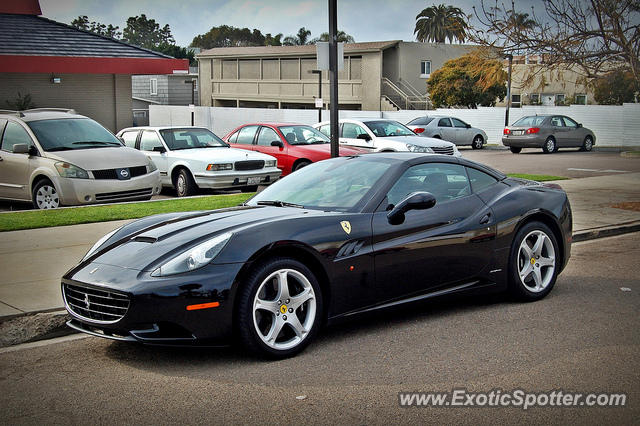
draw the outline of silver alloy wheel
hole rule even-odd
[[[589,136],[588,135],[585,139],[584,144],[584,150],[586,151],[590,151],[592,150],[593,142],[592,138]]]
[[[554,152],[555,148],[555,142],[552,138],[548,138],[546,142],[545,143],[546,147],[546,151],[550,153]]]
[[[293,348],[302,342],[310,332],[316,318],[316,299],[314,290],[309,280],[299,271],[292,269],[281,269],[270,274],[260,285],[253,300],[253,321],[256,332],[262,341],[268,346],[277,350],[285,350]]]
[[[534,230],[528,234],[522,241],[519,247],[517,265],[520,280],[527,290],[536,293],[543,291],[552,281],[555,269],[555,251],[553,243],[547,234],[540,230]]]
[[[483,145],[483,138],[480,136],[476,136],[473,141],[473,148],[477,149],[481,149]]]
[[[177,178],[176,185],[176,190],[179,196],[183,195],[185,193],[185,189],[186,185],[185,178],[183,174],[179,174]]]
[[[59,207],[59,198],[57,193],[55,189],[52,185],[48,184],[44,184],[37,189],[36,196],[36,202],[39,209],[51,209]]]

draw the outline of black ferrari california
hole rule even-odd
[[[236,339],[253,352],[270,357],[287,357],[302,351],[323,324],[368,311],[447,294],[508,291],[528,302],[546,297],[570,257],[572,221],[570,205],[565,192],[557,186],[510,178],[481,164],[451,156],[408,153],[381,153],[333,159],[312,164],[271,185],[241,206],[220,210],[154,215],[128,224],[104,236],[62,280],[62,294],[74,329],[105,338],[154,344],[227,344]]]

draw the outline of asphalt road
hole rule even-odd
[[[637,261],[639,233],[575,244],[572,259],[549,296],[538,303],[520,304],[501,297],[438,300],[382,312],[324,330],[313,344],[297,358],[275,362],[258,361],[239,349],[168,349],[139,346],[90,337],[32,348],[0,350],[0,424],[115,424],[124,423],[159,424],[278,423],[295,424],[440,424],[444,423],[475,424],[636,424],[640,415],[640,266]],[[627,406],[604,408],[477,408],[399,408],[399,391],[448,391],[461,387],[476,391],[523,389],[529,393],[562,389],[581,393],[600,392],[627,393]]]

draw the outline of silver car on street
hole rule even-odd
[[[419,117],[407,123],[407,126],[417,134],[421,136],[442,139],[453,143],[458,146],[467,145],[471,145],[473,149],[481,149],[487,142],[487,134],[481,129],[474,127],[460,119],[455,117],[434,115]]]
[[[502,140],[503,145],[508,146],[512,153],[520,153],[523,148],[542,148],[544,153],[550,153],[557,152],[559,148],[579,147],[581,151],[591,151],[596,141],[594,133],[589,129],[569,117],[561,115],[536,115],[523,117],[504,129]]]

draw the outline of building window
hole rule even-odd
[[[431,61],[429,60],[425,60],[421,61],[420,73],[420,77],[423,78],[429,78],[429,77],[431,73]]]
[[[536,93],[537,94],[529,94],[529,99],[531,104],[534,105],[539,105],[540,103],[540,94]]]
[[[565,94],[556,94],[555,97],[555,105],[565,105]]]
[[[585,94],[576,94],[575,97],[575,104],[580,105],[587,105],[587,95]]]
[[[511,106],[515,108],[519,108],[521,105],[521,95],[519,94],[512,94],[511,97]]]
[[[150,94],[153,95],[157,95],[157,80],[156,78],[152,78],[151,80],[150,78]]]

